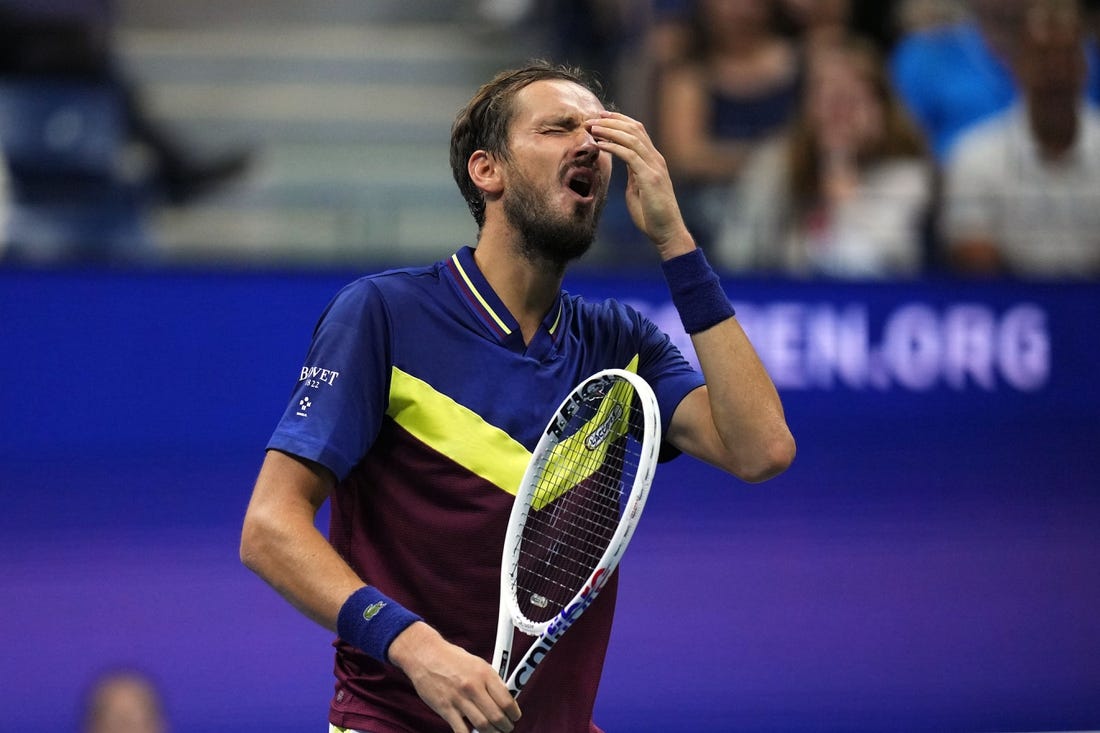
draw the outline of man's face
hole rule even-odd
[[[514,114],[509,131],[509,150],[505,165],[505,185],[502,199],[505,216],[519,235],[522,251],[530,259],[546,260],[561,265],[584,254],[594,241],[601,213],[606,200],[611,167],[611,154],[600,150],[583,122],[598,116],[604,108],[597,98],[585,88],[565,80],[544,80],[532,83],[516,94]]]
[[[1078,107],[1083,98],[1087,76],[1087,65],[1080,18],[1074,12],[1056,13],[1057,7],[1038,7],[1029,15],[1018,48],[1016,60],[1016,73],[1026,98],[1031,129],[1041,146],[1050,154],[1057,155],[1070,148],[1077,135],[1078,123]]]

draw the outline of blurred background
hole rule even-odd
[[[315,320],[338,287],[366,272],[441,259],[477,236],[446,162],[449,126],[458,109],[493,72],[539,55],[594,70],[621,111],[643,119],[669,162],[682,206],[783,396],[800,454],[787,474],[760,486],[739,485],[686,458],[661,466],[645,519],[622,567],[620,605],[595,720],[608,731],[1058,731],[1100,729],[1100,389],[1100,348],[1088,334],[1100,308],[1100,77],[1095,3],[1070,0],[393,0],[243,3],[82,0],[0,0],[0,402],[8,412],[0,430],[0,733],[51,727],[81,731],[92,684],[111,669],[135,670],[153,683],[169,728],[178,733],[215,733],[250,724],[275,733],[323,729],[332,688],[330,634],[308,622],[238,563],[239,527],[265,443],[293,386]],[[569,291],[630,301],[691,353],[651,252],[630,224],[617,175],[595,249],[566,278]]]

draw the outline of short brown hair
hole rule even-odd
[[[450,162],[454,178],[480,230],[485,221],[485,201],[482,193],[470,178],[467,167],[469,159],[475,151],[482,150],[507,158],[508,152],[508,128],[514,114],[514,98],[518,92],[532,83],[544,80],[563,80],[575,83],[589,90],[604,103],[602,85],[593,77],[579,68],[563,65],[556,65],[544,60],[535,60],[520,68],[503,71],[481,87],[456,117],[451,129]]]

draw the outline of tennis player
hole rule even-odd
[[[776,390],[742,330],[716,276],[684,225],[663,158],[640,122],[605,108],[597,85],[579,71],[539,62],[500,74],[478,91],[453,124],[450,157],[454,176],[478,226],[478,242],[433,265],[367,276],[340,290],[321,316],[288,406],[274,431],[246,513],[241,542],[241,559],[304,614],[337,634],[330,730],[393,733],[449,731],[576,733],[599,731],[591,719],[615,604],[614,580],[543,661],[524,690],[522,713],[489,663],[494,647],[501,552],[512,498],[535,443],[561,398],[591,373],[610,367],[634,370],[652,384],[661,409],[666,459],[684,451],[751,483],[772,477],[790,465],[795,449]],[[656,248],[670,292],[703,367],[699,375],[655,325],[622,303],[586,301],[561,289],[566,266],[587,251],[596,233],[614,158],[628,169],[627,205],[634,221]],[[326,500],[332,501],[328,541],[314,526],[315,515]]]

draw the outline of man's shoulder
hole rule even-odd
[[[597,298],[591,298],[563,291],[562,296],[577,317],[583,320],[598,322],[615,322],[636,321],[640,316],[639,312],[626,302],[610,297],[601,299]]]
[[[432,301],[433,291],[440,281],[441,262],[432,265],[389,268],[362,275],[345,283],[332,296],[324,313],[325,319],[350,320],[357,321],[369,313],[381,313],[396,307],[403,307],[410,303],[418,304]]]
[[[602,299],[595,298],[589,299],[580,296],[562,295],[568,302],[568,328],[587,338],[599,341],[641,344],[663,336],[663,331],[649,316],[650,310],[643,302],[636,303],[611,297]]]
[[[396,295],[412,291],[420,291],[439,283],[441,271],[445,266],[445,260],[428,265],[391,267],[364,274],[344,285],[340,290],[340,294],[355,297],[364,297],[371,293],[376,293],[386,296]]]

